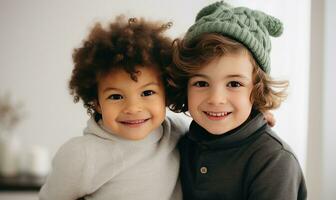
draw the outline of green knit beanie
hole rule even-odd
[[[253,10],[245,7],[233,7],[223,1],[220,1],[207,6],[200,10],[196,18],[195,24],[192,25],[187,32],[184,39],[188,43],[192,43],[196,38],[205,33],[218,33],[233,39],[245,45],[250,51],[259,65],[266,73],[270,73],[270,59],[271,43],[270,36],[277,37],[281,35],[283,31],[283,25],[280,20],[257,10]]]

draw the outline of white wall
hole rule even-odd
[[[335,89],[336,81],[335,77],[336,71],[335,67],[336,63],[335,51],[336,53],[336,40],[335,36],[336,30],[336,2],[333,0],[313,0],[311,8],[311,62],[310,77],[309,120],[307,170],[307,179],[309,195],[309,199],[316,199],[331,200],[335,199],[336,193],[335,187],[336,169],[336,161],[335,156],[336,148],[335,144],[336,140],[335,122],[336,108],[335,104],[336,100],[336,91]]]
[[[330,200],[335,199],[336,193],[335,179],[336,161],[335,157],[336,147],[335,148],[336,140],[336,133],[335,129],[336,115],[336,108],[335,104],[336,100],[336,81],[335,77],[336,73],[336,59],[335,55],[336,51],[336,37],[335,39],[336,31],[336,2],[333,0],[325,0],[325,20],[324,47],[324,64],[322,72],[323,72],[323,104],[322,102],[323,108],[322,133],[321,135],[323,143],[322,153],[323,157],[322,176],[323,180],[322,183],[323,187],[322,192],[322,199]]]
[[[336,132],[335,127],[336,117],[336,81],[335,77],[336,73],[336,59],[335,55],[336,51],[336,37],[335,39],[336,31],[336,2],[333,0],[325,0],[325,32],[324,36],[325,52],[324,57],[325,63],[323,73],[324,78],[322,83],[323,85],[323,127],[322,131],[323,145],[322,151],[323,159],[322,175],[323,179],[322,199],[329,200],[335,199],[336,193],[335,181],[336,175],[336,159],[335,155],[336,149]]]
[[[27,145],[37,144],[48,148],[52,156],[59,146],[72,136],[80,135],[87,118],[85,111],[80,104],[74,105],[67,89],[67,84],[72,68],[71,54],[74,47],[78,46],[94,22],[102,20],[106,22],[118,14],[125,13],[131,17],[136,16],[145,16],[152,19],[171,20],[175,23],[170,32],[173,37],[182,35],[188,26],[192,24],[194,17],[200,8],[212,1],[198,0],[175,0],[165,1],[149,0],[145,1],[117,0],[98,0],[94,1],[84,0],[61,0],[57,1],[35,0],[26,1],[14,0],[0,0],[0,9],[0,94],[10,90],[14,100],[23,100],[28,116],[15,131],[19,134]],[[283,139],[289,143],[297,154],[301,164],[305,167],[307,131],[308,84],[309,64],[309,16],[310,4],[309,0],[280,0],[241,0],[239,1],[229,1],[235,5],[245,5],[260,9],[280,18],[286,24],[283,36],[273,40],[272,67],[272,75],[279,78],[289,79],[291,83],[288,99],[279,110],[275,111],[277,123],[275,129]]]

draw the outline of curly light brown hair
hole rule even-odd
[[[178,39],[174,40],[173,44],[174,48],[173,53],[173,61],[174,65],[172,65],[169,71],[170,75],[169,83],[173,89],[172,90],[175,95],[171,101],[171,105],[169,105],[170,110],[177,112],[188,112],[187,90],[188,82],[190,77],[203,67],[215,59],[225,55],[247,53],[253,67],[252,77],[253,81],[253,88],[250,97],[250,99],[253,104],[253,108],[263,112],[278,108],[287,95],[285,91],[288,86],[288,81],[278,81],[274,80],[260,68],[249,50],[242,44],[225,36],[213,33],[208,33],[203,35],[190,44],[184,40]]]
[[[164,24],[160,22],[151,22],[144,19],[131,18],[127,20],[125,16],[118,16],[114,22],[110,23],[107,28],[103,28],[100,23],[95,24],[88,37],[83,42],[79,48],[74,49],[73,56],[74,67],[69,84],[70,94],[74,96],[74,102],[83,101],[84,106],[89,114],[94,116],[96,119],[100,119],[101,115],[95,111],[95,104],[98,100],[98,79],[115,69],[121,69],[127,72],[132,80],[137,81],[137,72],[136,67],[156,67],[160,73],[164,86],[169,85],[166,83],[167,67],[171,64],[172,50],[172,40],[163,33],[172,25],[171,22]]]

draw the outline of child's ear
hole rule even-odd
[[[94,103],[94,107],[95,111],[99,113],[100,114],[102,114],[101,107],[97,99],[96,101],[95,99]]]

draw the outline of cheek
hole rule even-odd
[[[194,90],[190,89],[192,90],[188,90],[187,98],[188,104],[188,108],[189,112],[193,112],[193,108],[194,109],[200,104],[202,97],[202,95],[198,92]]]
[[[244,93],[246,94],[241,94],[236,96],[233,101],[237,108],[240,108],[240,110],[245,110],[243,111],[249,112],[252,107],[252,104],[250,100],[250,94],[248,93]]]
[[[193,99],[194,101],[194,94],[193,90],[192,90],[188,88],[187,94],[187,98],[188,106],[192,105],[194,103]]]
[[[160,115],[165,112],[166,108],[164,103],[158,103],[154,106],[152,106],[150,107],[153,113],[156,113]]]
[[[161,118],[164,118],[166,113],[165,114],[166,110],[165,100],[164,98],[160,98],[160,99],[156,101],[149,104],[148,107],[154,115],[156,115]],[[156,106],[153,106],[154,105]]]
[[[247,102],[251,102],[250,99],[251,94],[252,90],[248,88],[245,88],[240,91],[234,94],[236,99],[240,99],[239,100],[246,103]]]
[[[117,114],[119,111],[118,109],[111,106],[104,106],[106,107],[102,107],[102,115],[103,119],[111,119],[115,118]]]
[[[162,123],[164,120],[166,116],[166,109],[164,105],[161,106],[157,105],[158,106],[153,106],[151,107],[156,107],[156,109],[152,109],[151,114],[151,115],[153,118],[153,122],[157,124],[157,125]]]

